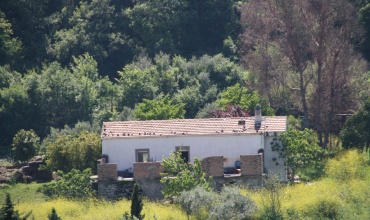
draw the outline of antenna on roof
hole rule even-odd
[[[258,103],[255,108],[255,129],[257,133],[258,131],[261,127],[262,118],[261,107]]]

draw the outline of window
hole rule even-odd
[[[179,147],[176,147],[176,151],[181,153],[181,157],[185,162],[189,162],[190,160],[189,161],[190,157],[190,147],[188,146],[183,146]]]
[[[149,162],[149,149],[136,149],[136,162]]]

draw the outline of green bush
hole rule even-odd
[[[332,159],[329,159],[326,165],[325,172],[328,177],[340,181],[344,181],[352,179],[363,179],[366,175],[365,168],[368,160],[366,155],[358,153],[359,152],[355,150],[351,150],[345,152],[341,155]]]
[[[206,174],[202,170],[200,159],[196,158],[194,159],[194,163],[188,163],[183,160],[181,156],[180,152],[172,152],[168,158],[163,158],[162,163],[165,172],[161,174],[161,182],[163,186],[162,194],[166,197],[171,199],[180,195],[182,191],[188,191],[195,188],[197,186],[201,186],[207,190],[211,189],[212,177],[206,177]]]
[[[58,171],[58,178],[51,183],[45,184],[39,190],[46,195],[53,198],[60,197],[64,197],[69,199],[84,198],[90,197],[94,195],[91,185],[90,180],[91,173],[91,169],[87,169],[81,172],[81,171],[73,169],[70,173],[63,173],[62,171]]]
[[[239,189],[235,187],[224,187],[220,193],[212,192],[214,191],[209,192],[203,188],[199,186],[189,191],[183,191],[177,200],[176,200],[184,212],[186,212],[187,216],[193,215],[197,219],[227,220],[234,219],[248,219],[252,217],[256,210],[255,202],[250,198],[246,196],[241,195]]]
[[[20,161],[23,163],[27,162],[30,159],[35,155],[39,145],[40,139],[37,135],[33,130],[27,131],[23,129],[20,129],[14,137],[12,147],[13,157],[15,161]]]
[[[45,143],[47,160],[47,164],[53,171],[57,170],[61,170],[64,172],[68,172],[73,169],[82,170],[89,168],[93,170],[96,169],[96,162],[101,156],[101,145],[100,134],[93,132],[89,132],[84,130],[74,135],[65,135],[57,136],[55,140]]]
[[[314,219],[328,219],[332,220],[341,219],[342,214],[341,209],[339,202],[333,200],[327,199],[329,200],[319,200],[316,204],[312,204],[312,206],[309,212],[306,216],[311,218]]]
[[[210,192],[205,189],[201,187],[198,186],[192,190],[188,191],[183,191],[179,197],[177,198],[176,203],[178,203],[183,211],[187,214],[187,216],[193,215],[198,219],[207,219],[209,214],[209,211],[217,199],[217,194],[213,192]]]
[[[256,210],[256,206],[253,200],[249,197],[241,195],[239,189],[235,187],[224,187],[221,192],[219,196],[219,202],[215,205],[211,207],[209,219],[216,220],[232,220],[247,219],[251,219]]]

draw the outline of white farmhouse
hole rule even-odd
[[[254,155],[263,153],[264,169],[267,172],[278,173],[282,174],[282,178],[286,180],[286,168],[283,161],[279,157],[278,153],[272,151],[270,143],[274,137],[287,130],[287,118],[284,116],[270,116],[260,117],[234,118],[183,119],[169,120],[133,121],[115,122],[104,122],[102,130],[102,153],[108,157],[109,163],[117,163],[117,171],[132,171],[134,162],[152,162],[161,161],[163,157],[167,157],[172,151],[180,151],[184,159],[193,162],[195,157],[202,159],[213,156],[223,156],[225,169],[237,166],[241,155]]]

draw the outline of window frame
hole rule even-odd
[[[148,156],[147,161],[141,161],[144,162],[150,162],[150,149],[148,148],[143,148],[139,149],[135,149],[135,152],[136,162],[140,162],[139,159],[139,153],[143,152],[147,152]]]

